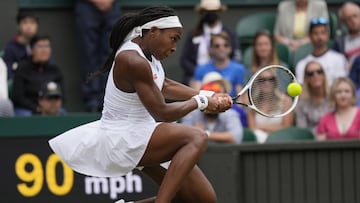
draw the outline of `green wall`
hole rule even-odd
[[[348,203],[360,202],[360,140],[349,140],[347,141],[303,141],[259,144],[251,143],[236,145],[210,145],[198,164],[213,185],[218,197],[219,203]],[[5,164],[14,160],[7,160],[8,156],[21,154],[23,148],[14,146],[26,146],[26,153],[32,153],[44,156],[38,148],[48,148],[47,140],[73,127],[98,119],[99,114],[74,114],[66,116],[58,116],[48,117],[44,116],[28,117],[0,118],[0,143],[6,143],[4,154]],[[77,190],[75,185],[74,193],[85,193],[81,190]],[[38,145],[42,147],[33,147],[30,140]],[[1,171],[14,171],[13,167]],[[30,198],[28,202],[40,202],[35,200]],[[89,201],[78,201],[81,202],[97,202],[93,199]],[[16,185],[14,182],[9,185]]]

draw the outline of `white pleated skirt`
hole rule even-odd
[[[120,121],[112,122],[100,120],[88,123],[72,129],[61,134],[49,140],[49,144],[52,150],[67,164],[76,172],[86,175],[100,177],[118,177],[126,174],[136,168],[146,149],[150,139],[156,127],[159,123],[154,122],[146,123],[130,123],[127,121]]]

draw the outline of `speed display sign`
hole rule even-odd
[[[99,203],[97,202],[110,203],[122,198],[129,200],[136,200],[156,195],[158,187],[153,181],[136,169],[124,176],[111,178],[105,178],[85,176],[75,172],[60,159],[57,155],[53,153],[48,145],[48,140],[52,137],[7,137],[5,136],[0,138],[0,151],[2,158],[0,169],[0,174],[1,178],[0,185],[0,189],[2,194],[0,198],[1,202],[24,203],[56,203],[65,202],[69,203],[76,202]]]

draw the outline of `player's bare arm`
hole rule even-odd
[[[152,72],[148,62],[143,58],[136,54],[132,52],[125,52],[118,55],[115,60],[115,64],[114,73],[117,78],[119,74],[123,74],[119,78],[126,76],[128,84],[124,83],[119,83],[122,81],[115,81],[115,83],[119,89],[123,89],[121,85],[123,85],[134,88],[132,92],[137,92],[141,101],[155,120],[159,121],[163,121],[170,122],[175,121],[179,119],[191,111],[197,108],[197,104],[195,100],[191,99],[183,102],[166,103],[164,97],[159,89],[153,80]],[[215,100],[213,106],[215,106],[210,108],[217,109],[217,104]],[[121,61],[121,64],[116,62]]]
[[[199,93],[199,92],[189,87],[178,82],[168,78],[165,78],[163,86],[162,93],[166,99],[178,101],[188,100],[189,99],[193,96]]]

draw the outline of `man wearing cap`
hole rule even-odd
[[[235,109],[230,109],[226,111],[221,113],[208,113],[201,110],[193,111],[184,117],[181,122],[185,124],[197,127],[204,130],[208,132],[210,143],[241,143],[243,135],[243,127],[238,114]],[[204,76],[202,83],[201,90],[213,91],[217,93],[227,93],[231,88],[231,84],[227,80],[223,79],[219,73],[215,72],[211,72]]]
[[[61,115],[65,114],[65,110],[62,107],[62,93],[60,85],[52,81],[44,84],[39,92],[38,105],[38,110],[39,114],[44,115]]]
[[[181,66],[184,72],[183,80],[182,82],[188,86],[190,81],[193,77],[194,71],[197,65],[206,64],[210,59],[209,49],[210,45],[210,39],[211,35],[219,33],[223,31],[227,33],[230,37],[231,41],[232,52],[230,54],[231,58],[237,61],[241,61],[241,54],[240,47],[235,31],[232,30],[224,26],[219,16],[220,13],[226,10],[226,6],[221,4],[220,0],[201,0],[200,4],[199,4],[194,8],[200,15],[200,19],[197,25],[188,35],[185,41],[181,56],[180,61]]]

